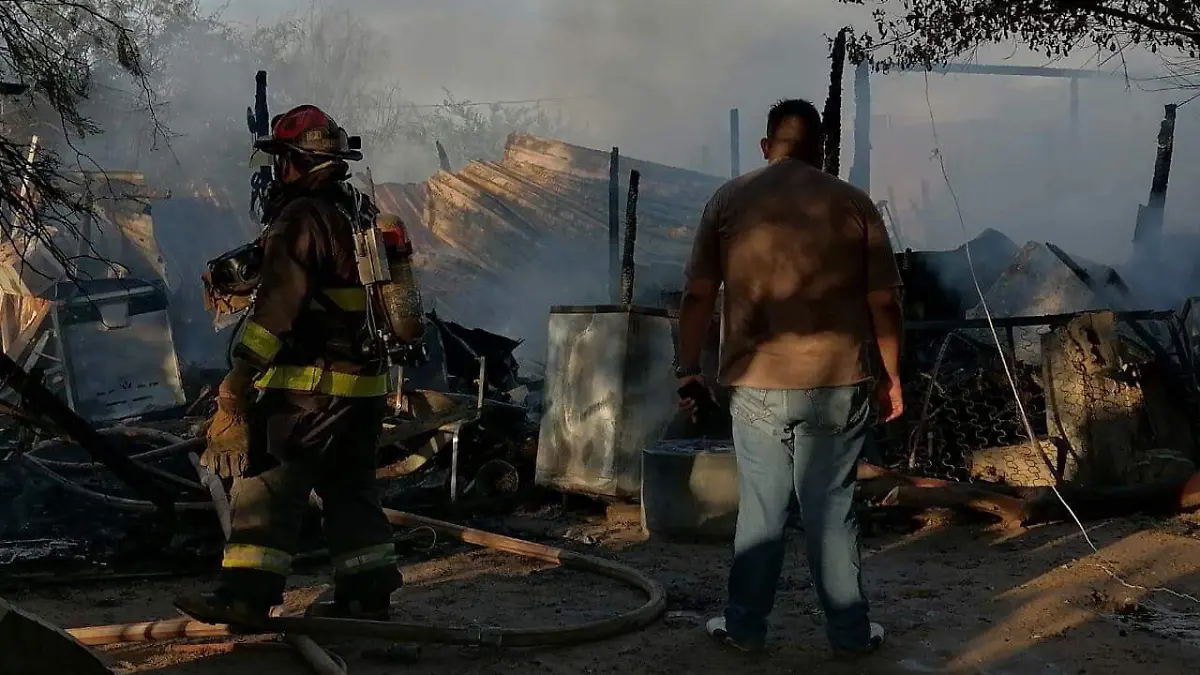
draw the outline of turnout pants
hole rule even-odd
[[[247,474],[235,481],[232,490],[232,532],[224,552],[221,584],[218,594],[260,605],[280,604],[311,492],[315,490],[323,503],[323,525],[334,565],[336,602],[386,603],[389,594],[402,584],[392,541],[392,529],[381,507],[376,484],[376,445],[386,407],[386,397],[351,398],[268,389],[249,412],[250,453]]]

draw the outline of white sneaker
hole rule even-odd
[[[751,653],[761,651],[764,645],[758,644],[750,644],[739,642],[730,635],[727,629],[726,620],[724,616],[719,616],[709,620],[706,625],[706,632],[710,636],[724,645],[742,652]]]
[[[886,636],[886,632],[882,625],[872,622],[870,625],[869,649],[873,651],[882,647],[885,641]]]
[[[882,625],[872,622],[869,627],[869,638],[867,646],[863,648],[854,650],[835,647],[834,650],[839,656],[852,658],[866,655],[874,652],[879,649],[885,644],[886,632]]]

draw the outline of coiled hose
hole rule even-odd
[[[399,511],[385,509],[389,522],[396,527],[427,528],[442,536],[462,542],[612,579],[637,589],[647,596],[646,602],[638,608],[615,616],[578,625],[517,628],[471,626],[444,626],[302,616],[274,617],[267,622],[268,631],[295,635],[356,636],[408,643],[432,643],[502,647],[561,646],[605,639],[637,630],[655,621],[666,608],[666,594],[660,584],[632,567],[602,558]],[[85,645],[92,646],[189,638],[214,638],[232,635],[228,626],[206,624],[186,619],[176,619],[70,629],[68,633]],[[107,495],[76,484],[50,468],[48,461],[27,454],[22,457],[28,465],[57,484],[80,495],[120,509],[140,511],[155,508],[148,502]],[[166,447],[134,456],[142,461],[196,448],[196,443],[160,431],[125,428],[105,432],[147,436],[166,443]],[[183,508],[214,509],[212,502],[196,502],[177,505]],[[90,464],[69,465],[60,462],[55,464],[61,469],[96,468]]]

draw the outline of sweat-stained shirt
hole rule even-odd
[[[867,297],[868,292],[902,285],[890,241],[880,213],[864,191],[797,160],[784,160],[730,181],[717,191],[704,209],[687,269],[688,278],[723,283],[723,328],[719,380],[726,386],[771,389],[799,389],[851,385],[870,377],[875,340]]]

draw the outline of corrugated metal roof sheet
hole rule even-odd
[[[458,309],[470,303],[472,288],[483,284],[502,283],[505,277],[545,255],[545,248],[561,246],[564,240],[594,248],[597,258],[607,259],[610,153],[525,134],[511,134],[501,162],[474,161],[454,173],[439,171],[423,184],[377,184],[376,193],[381,209],[399,215],[408,227],[417,250],[417,263],[425,293],[438,299],[440,305]],[[621,207],[624,211],[629,171],[636,168],[641,174],[636,260],[638,265],[682,267],[691,246],[694,229],[705,204],[724,179],[696,172],[621,156]]]

